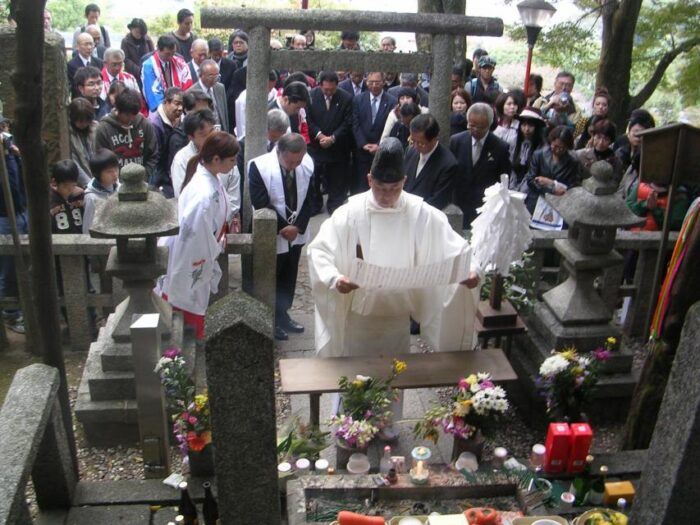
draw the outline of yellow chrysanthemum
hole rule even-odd
[[[575,349],[574,348],[570,348],[566,350],[565,350],[560,353],[562,357],[563,357],[569,361],[573,361],[577,357],[577,353]]]
[[[610,347],[614,347],[617,343],[617,339],[616,338],[611,336],[612,337],[608,337],[606,341],[608,346]]]
[[[364,385],[364,381],[357,379],[352,382],[352,385],[358,388],[362,388]]]
[[[406,362],[397,359],[393,359],[393,365],[396,375],[400,374],[406,370],[407,366]]]
[[[195,405],[198,410],[202,410],[207,403],[209,397],[205,394],[200,394],[195,396]]]
[[[477,383],[478,381],[476,374],[470,374],[466,379],[467,382],[471,385],[473,385]]]

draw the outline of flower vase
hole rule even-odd
[[[189,468],[191,477],[214,477],[214,454],[215,452],[213,443],[208,443],[201,451],[195,451],[189,448],[188,452]]]
[[[369,445],[368,444],[363,447],[349,445],[345,440],[337,438],[336,441],[336,469],[345,469],[349,460],[351,455],[355,453],[361,453],[366,455],[368,450]]]
[[[466,452],[471,452],[476,458],[477,462],[481,462],[485,442],[480,431],[477,430],[475,434],[471,437],[466,439],[456,436],[453,437],[453,446],[451,460],[452,464],[458,459],[461,453]]]

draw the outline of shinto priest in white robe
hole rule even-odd
[[[228,197],[218,177],[210,172],[200,163],[191,181],[181,193],[178,202],[178,215],[180,229],[178,235],[165,238],[161,243],[169,246],[168,267],[167,274],[159,278],[155,292],[167,294],[169,303],[178,308],[199,315],[205,315],[211,294],[217,293],[222,272],[217,261],[218,256],[222,253],[225,240],[225,226],[228,213]]]
[[[318,234],[307,248],[312,291],[315,303],[315,343],[318,354],[324,357],[375,355],[396,355],[410,352],[409,316],[421,324],[421,336],[439,352],[474,348],[473,324],[479,289],[469,290],[466,286],[455,284],[423,289],[401,290],[396,291],[359,289],[343,295],[335,287],[339,275],[348,276],[359,244],[364,261],[381,266],[403,268],[433,263],[467,252],[471,253],[470,244],[451,228],[444,213],[425,203],[422,198],[403,192],[392,209],[379,207],[370,190],[352,197],[324,222]]]

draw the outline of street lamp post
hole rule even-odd
[[[556,11],[552,5],[543,0],[524,0],[517,5],[522,21],[527,31],[528,51],[524,88],[525,96],[527,100],[528,95],[530,74],[533,49],[542,27],[546,24]]]

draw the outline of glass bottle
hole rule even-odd
[[[188,485],[186,481],[182,481],[178,486],[181,492],[180,502],[178,508],[178,514],[183,516],[183,525],[199,525],[197,509],[188,492]]]
[[[579,507],[585,504],[591,488],[591,469],[594,458],[592,455],[588,455],[582,472],[574,478],[570,490],[575,496],[574,506]]]
[[[213,495],[210,482],[206,480],[203,484],[205,495],[202,512],[205,525],[219,525],[219,514],[218,505]]]
[[[379,470],[380,474],[386,476],[389,472],[392,467],[393,469],[393,463],[391,459],[391,448],[388,444],[384,448],[384,452],[382,457],[380,460]]]
[[[604,497],[606,476],[607,476],[608,468],[604,465],[600,467],[599,476],[592,482],[589,494],[588,500],[591,505],[602,505]]]

